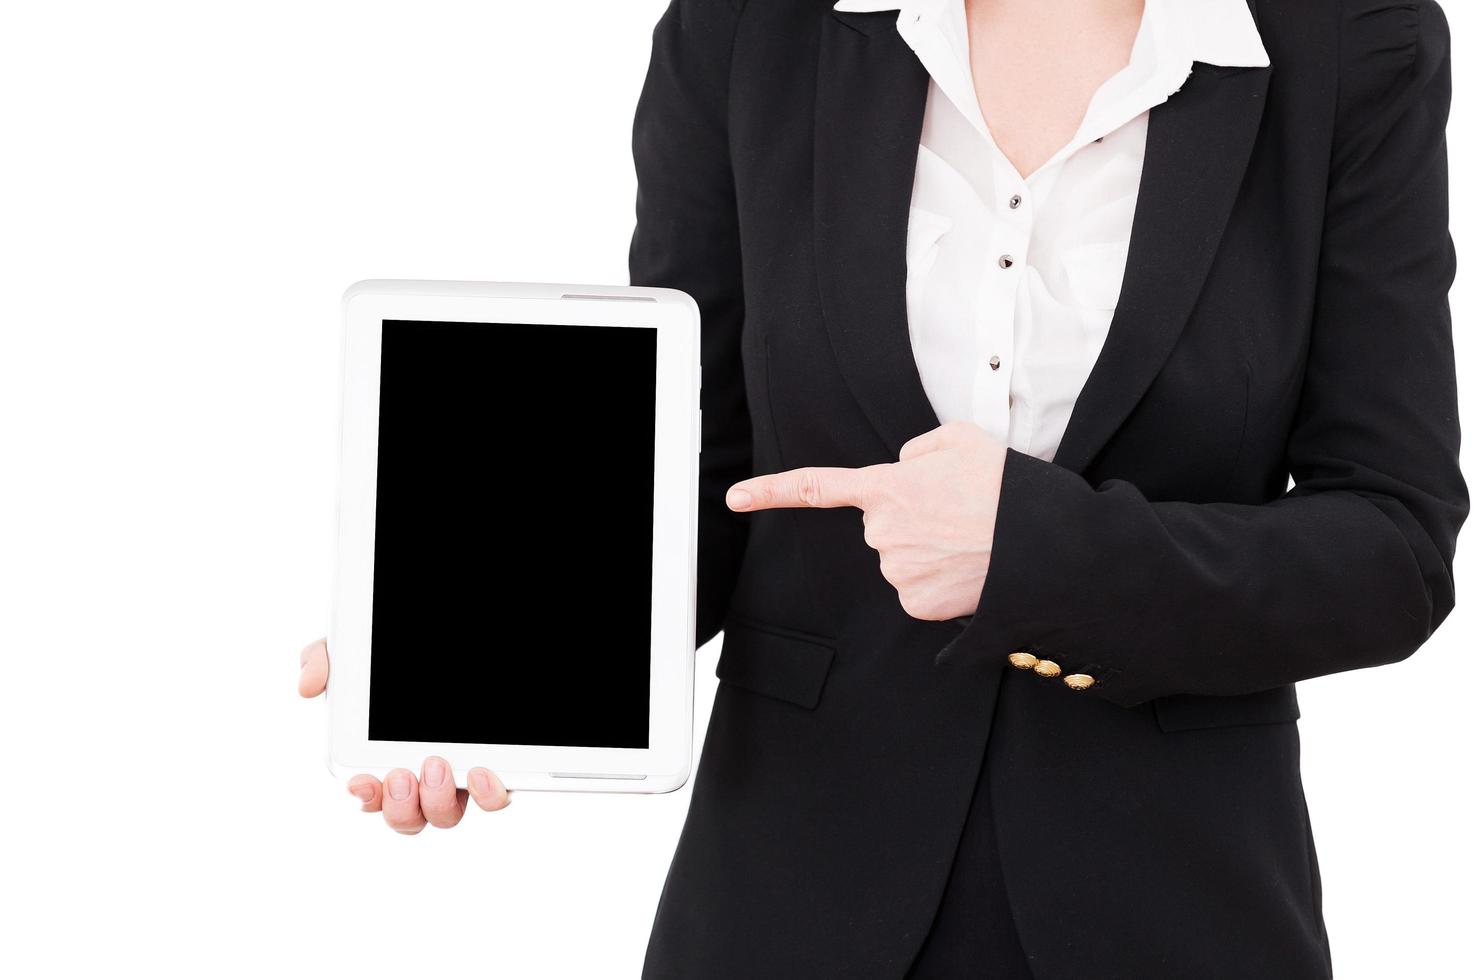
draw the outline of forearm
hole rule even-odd
[[[941,658],[1002,657],[1018,649],[1058,662],[1065,673],[1088,673],[1096,679],[1091,693],[1127,706],[1161,695],[1183,692],[1223,695],[1245,693],[1334,672],[1397,661],[1413,653],[1447,615],[1453,604],[1451,569],[1442,554],[1449,541],[1434,542],[1398,499],[1378,489],[1309,491],[1297,489],[1267,504],[1151,502],[1129,483],[1110,479],[1096,488],[1074,472],[1010,449],[1004,471],[992,562],[973,620]],[[1436,526],[1455,528],[1460,510],[1455,487]]]

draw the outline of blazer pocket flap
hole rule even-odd
[[[835,652],[834,647],[823,638],[729,619],[725,626],[721,652],[714,673],[721,680],[749,690],[812,709],[817,705]]]
[[[1166,732],[1203,728],[1293,721],[1300,717],[1296,686],[1291,684],[1246,694],[1222,696],[1189,694],[1185,693],[1158,697],[1152,701],[1159,727]]]

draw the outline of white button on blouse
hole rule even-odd
[[[898,10],[897,28],[931,76],[916,165],[907,242],[907,306],[911,343],[921,380],[940,421],[972,420],[1017,451],[1052,460],[1076,400],[1101,350],[1119,297],[1143,163],[1150,110],[1183,86],[1196,60],[1219,65],[1261,66],[1270,63],[1245,0],[1147,0],[1128,64],[1096,90],[1074,136],[1025,180],[993,140],[978,105],[972,77],[964,0],[838,0],[835,9],[865,12]]]

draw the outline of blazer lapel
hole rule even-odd
[[[923,387],[911,347],[906,312],[906,242],[909,208],[929,74],[896,29],[896,10],[862,13],[829,10],[822,27],[815,106],[814,155],[814,224],[816,264],[823,315],[836,359],[858,403],[894,459],[905,441],[940,424]]]
[[[836,359],[862,410],[894,457],[907,440],[940,424],[923,387],[910,343],[905,294],[908,214],[929,75],[896,29],[896,11],[861,13],[830,10],[823,24],[819,55],[814,138],[814,206],[816,263],[823,314]],[[1205,281],[1254,146],[1272,68],[1222,67],[1198,62],[1183,88],[1151,110],[1143,171],[1120,298],[1102,350],[1080,393],[1053,461],[1082,473],[1150,387],[1182,331]]]
[[[1183,87],[1150,112],[1144,163],[1120,297],[1101,352],[1078,397],[1053,462],[1081,474],[1130,414],[1163,366],[1189,318],[1210,269],[1255,144],[1272,67],[1223,67],[1197,62]]]

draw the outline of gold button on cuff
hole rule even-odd
[[[1033,666],[1033,670],[1037,673],[1046,677],[1055,677],[1061,673],[1061,669],[1058,664],[1050,660],[1040,660]]]
[[[1095,682],[1095,678],[1089,674],[1079,673],[1067,675],[1063,678],[1064,682],[1071,688],[1075,690],[1083,690],[1088,688]]]
[[[1034,667],[1038,662],[1038,658],[1032,654],[1024,651],[1020,651],[1009,654],[1008,660],[1015,667],[1023,669],[1029,669]]]

